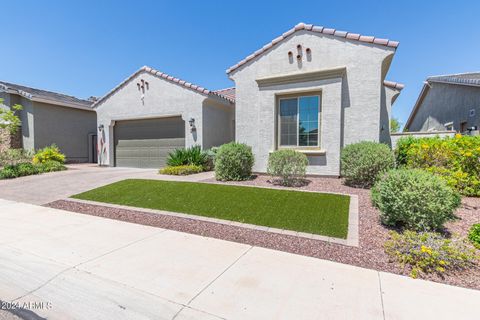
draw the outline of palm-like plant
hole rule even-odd
[[[188,148],[184,148],[176,149],[168,155],[166,162],[168,166],[195,165],[204,167],[207,164],[208,156],[206,152],[202,151],[200,146],[196,145]]]

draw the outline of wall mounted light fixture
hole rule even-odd
[[[190,118],[189,120],[190,130],[192,132],[196,130],[195,124],[195,120],[194,118]]]

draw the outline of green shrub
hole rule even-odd
[[[461,199],[459,194],[448,186],[443,180],[428,172],[417,169],[399,169],[389,171],[376,183],[372,189],[372,196],[373,204],[382,211],[380,215],[382,223],[388,226],[394,226],[418,231],[437,230],[442,228],[445,222],[454,218],[453,211],[459,207]]]
[[[475,224],[471,227],[469,232],[468,237],[470,241],[476,248],[480,249],[480,223],[476,224]]]
[[[356,187],[369,188],[374,184],[378,175],[394,167],[394,156],[388,145],[374,142],[365,141],[348,145],[341,150],[341,174],[345,179],[345,184]]]
[[[19,163],[21,163],[30,162],[33,156],[33,152],[27,150],[21,149],[8,149],[3,152],[0,153],[0,167],[8,165],[13,165]]]
[[[6,166],[1,170],[0,171],[0,179],[10,179],[18,177],[18,173],[16,169],[15,169],[11,166]]]
[[[18,177],[31,175],[40,173],[36,166],[28,162],[25,163],[20,163],[12,165],[8,165],[3,168],[0,172],[0,177],[3,179],[9,179]]]
[[[217,180],[226,181],[234,180],[235,181],[246,180],[250,178],[254,162],[254,158],[251,147],[242,143],[230,142],[232,143],[225,144],[220,147],[217,152],[215,162],[215,175]]]
[[[206,164],[204,166],[205,171],[210,171],[214,169],[214,166],[216,155],[218,151],[218,147],[213,147],[205,151],[207,158]]]
[[[308,165],[308,160],[305,154],[296,151],[291,149],[285,149],[283,150],[278,150],[270,154],[268,164],[267,173],[274,177],[277,177],[277,181],[281,184],[287,186],[301,185],[305,178],[307,165]]]
[[[65,155],[61,153],[59,148],[54,144],[50,145],[52,146],[48,146],[41,149],[37,151],[33,158],[33,162],[34,164],[43,163],[50,160],[55,161],[60,163],[64,163],[65,161]]]
[[[37,174],[41,173],[65,170],[66,168],[62,163],[55,161],[51,160],[47,160],[47,161],[40,163],[33,164],[29,162],[14,164],[16,165],[8,165],[3,168],[0,172],[0,179],[8,179]]]
[[[390,257],[400,263],[403,267],[408,266],[411,270],[410,275],[415,278],[420,274],[425,273],[432,273],[443,274],[449,271],[460,270],[464,269],[475,264],[478,258],[472,248],[469,248],[465,241],[460,239],[444,239],[440,234],[430,232],[418,233],[411,231],[406,231],[402,234],[392,231],[390,240],[385,243],[385,251]]]
[[[166,162],[168,166],[172,166],[172,167],[176,166],[191,165],[202,166],[202,167],[206,166],[208,158],[206,152],[202,151],[200,146],[196,145],[198,146],[193,146],[188,148],[184,148],[176,149],[168,155]]]
[[[35,165],[38,167],[38,171],[41,173],[52,172],[66,170],[66,168],[62,163],[52,160],[47,160],[47,161]]]
[[[38,166],[35,165],[29,162],[25,163],[20,163],[15,166],[16,169],[18,173],[18,176],[25,176],[37,174],[40,172]]]
[[[397,141],[397,143],[394,152],[397,167],[401,167],[407,164],[408,156],[407,152],[412,144],[417,140],[415,137],[410,136],[406,136],[401,138]]]
[[[446,181],[448,185],[454,188],[464,195],[469,196],[480,196],[480,136],[463,136],[458,134],[454,137],[414,138],[410,137],[400,139],[398,143],[395,151],[397,163],[408,168],[421,168],[439,176]]]
[[[160,169],[159,173],[161,174],[172,175],[188,175],[202,172],[203,171],[203,167],[202,166],[194,165],[182,165],[180,166],[168,166],[161,169]]]

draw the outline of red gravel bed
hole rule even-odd
[[[381,225],[378,218],[380,213],[371,204],[369,190],[352,188],[342,184],[340,179],[332,178],[310,178],[309,184],[298,189],[354,194],[359,196],[359,247],[353,247],[330,243],[322,241],[272,233],[244,228],[191,219],[144,212],[61,200],[46,205],[51,207],[81,213],[174,230],[262,247],[339,262],[381,271],[408,275],[410,271],[401,269],[397,264],[390,261],[383,248],[383,244],[388,238],[389,230]],[[459,219],[448,223],[447,227],[449,232],[462,236],[466,235],[470,226],[474,223],[480,223],[480,198],[463,198],[462,206],[456,213]],[[442,277],[433,274],[423,277],[428,280],[480,290],[480,264],[476,267]],[[272,187],[267,176],[259,175],[254,179],[242,182],[228,182],[228,184],[234,184]],[[203,182],[220,183],[212,179]]]

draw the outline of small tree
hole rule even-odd
[[[12,135],[16,133],[17,132],[20,125],[21,125],[21,121],[19,117],[15,113],[18,111],[22,110],[23,108],[20,104],[16,104],[9,108],[0,108],[0,129],[6,130],[6,131]],[[0,99],[0,104],[3,104],[3,99]]]
[[[391,133],[395,133],[400,131],[400,128],[402,124],[399,120],[395,118],[391,118],[390,123],[390,131]]]

